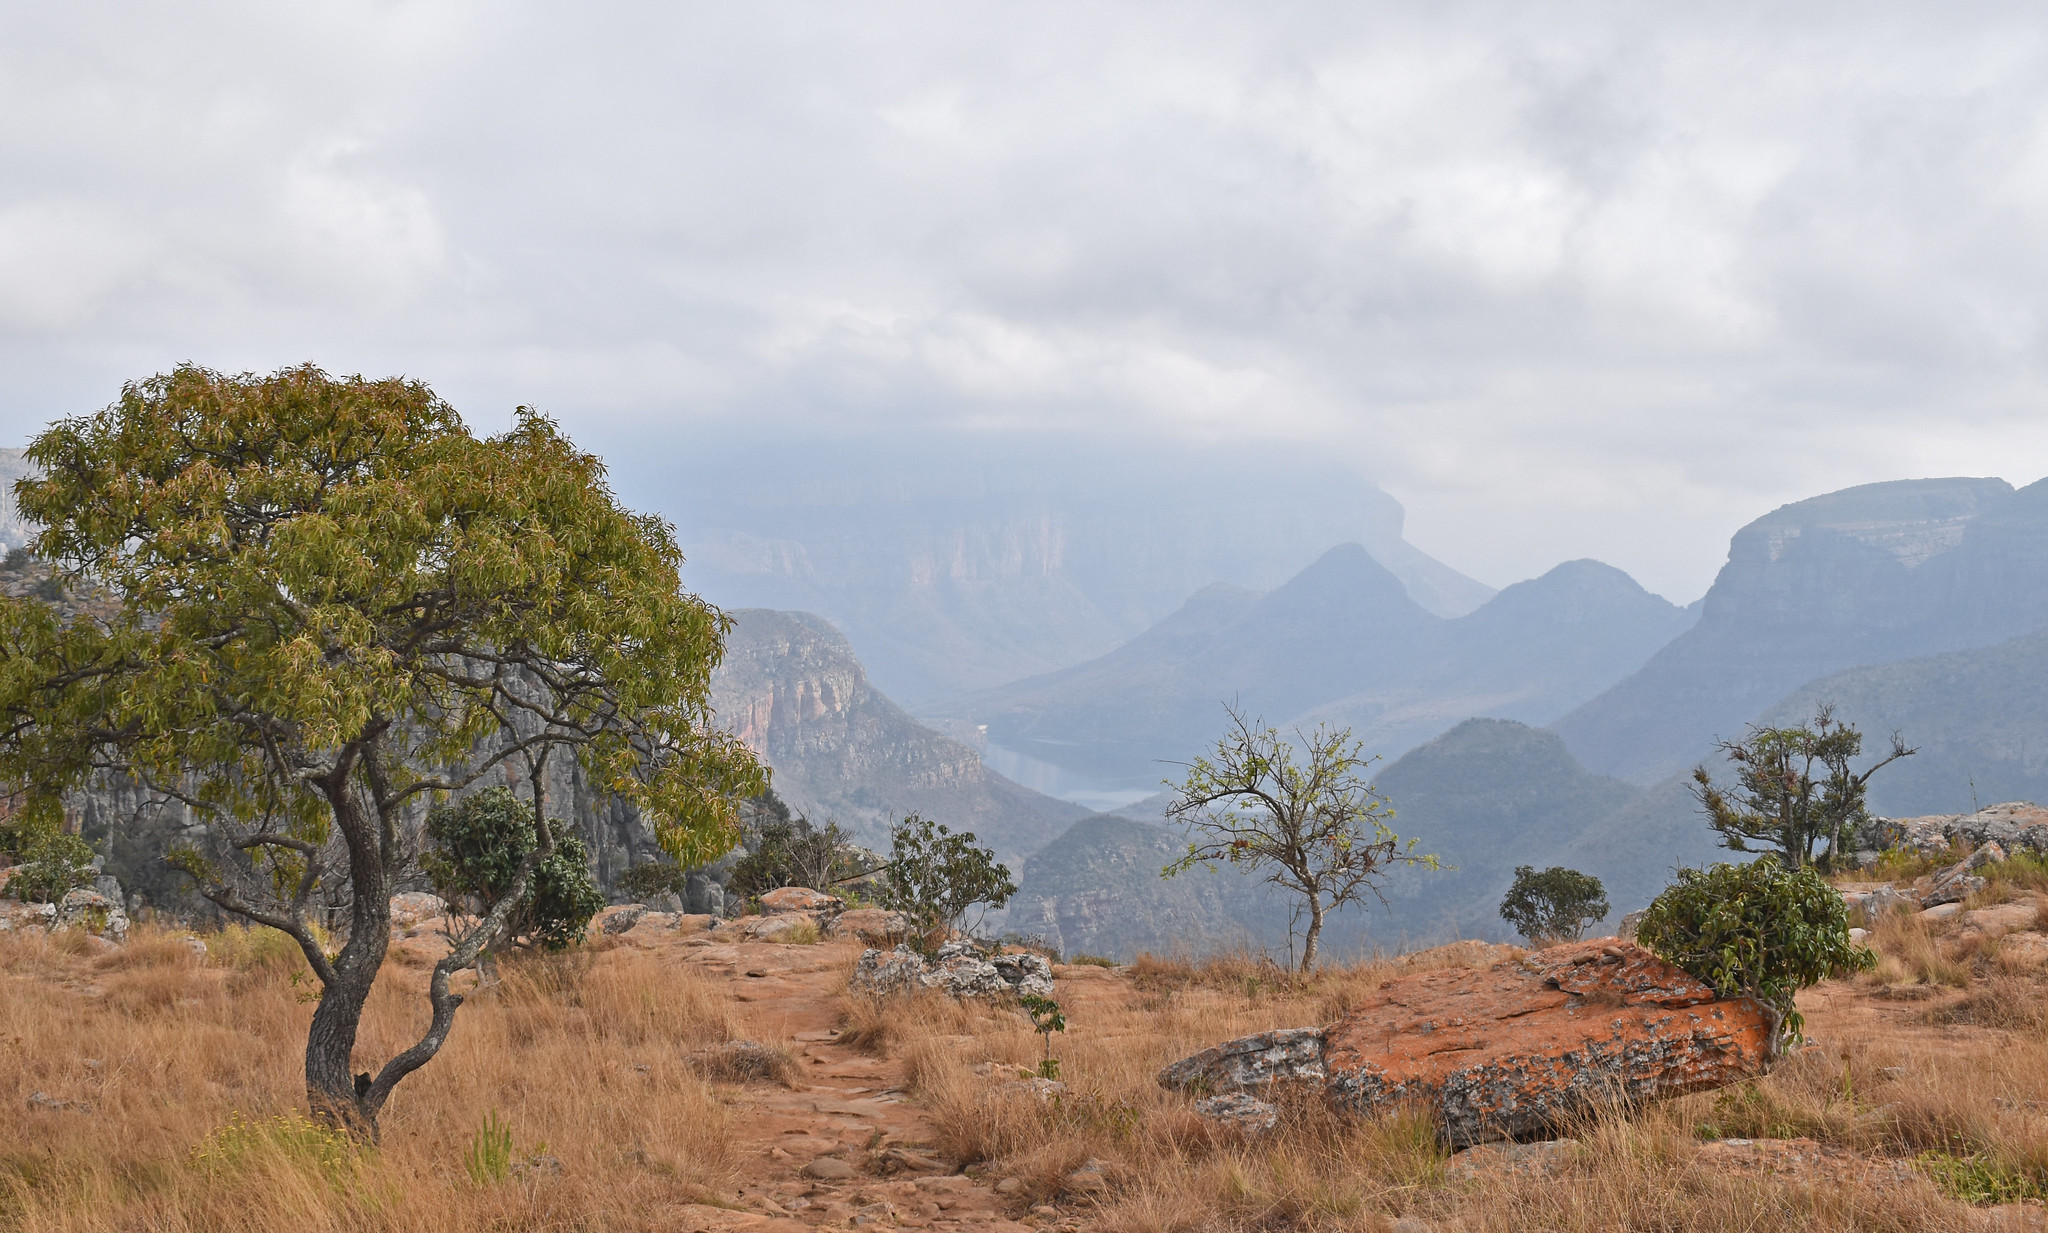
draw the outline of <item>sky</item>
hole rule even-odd
[[[1047,437],[1114,458],[1163,439],[1286,446],[1351,467],[1404,503],[1411,542],[1496,587],[1592,555],[1682,603],[1706,589],[1736,527],[1782,503],[1857,483],[1925,475],[2048,476],[2048,9],[2020,4],[1024,4],[14,3],[0,8],[0,442],[21,443],[52,418],[102,407],[130,380],[185,362],[263,372],[291,363],[427,379],[481,428],[538,404],[623,471],[646,475],[705,440],[886,442],[933,434]]]

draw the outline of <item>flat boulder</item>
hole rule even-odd
[[[903,913],[879,908],[858,908],[845,911],[833,918],[827,927],[827,936],[857,940],[878,947],[894,946],[908,937],[911,923]]]
[[[1487,967],[1428,971],[1386,982],[1328,1028],[1271,1032],[1216,1047],[1167,1068],[1160,1077],[1167,1086],[1211,1094],[1268,1089],[1283,1082],[1316,1086],[1334,1107],[1367,1116],[1417,1101],[1434,1110],[1442,1138],[1452,1145],[1543,1136],[1586,1109],[1715,1088],[1765,1073],[1776,1059],[1777,1015],[1750,998],[1720,998],[1705,984],[1633,943],[1607,939],[1554,947]]]
[[[790,886],[778,888],[767,892],[758,897],[762,912],[769,915],[792,913],[828,914],[844,910],[845,904],[842,899],[810,888]]]

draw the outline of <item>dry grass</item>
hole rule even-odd
[[[1885,1185],[1830,1173],[1803,1179],[1738,1173],[1702,1163],[1703,1137],[1806,1137],[1898,1159],[1933,1150],[2018,1177],[2048,1161],[2025,1101],[2048,1094],[2048,1046],[2033,1041],[1999,1053],[1995,1064],[1950,1052],[1804,1050],[1758,1084],[1590,1119],[1554,1174],[1489,1173],[1475,1180],[1452,1171],[1425,1118],[1412,1111],[1373,1122],[1341,1121],[1315,1102],[1285,1102],[1280,1129],[1255,1139],[1214,1127],[1154,1081],[1159,1066],[1220,1040],[1261,1030],[1326,1022],[1329,1010],[1404,970],[1499,961],[1502,951],[1471,944],[1394,961],[1376,960],[1290,980],[1240,955],[1205,964],[1149,957],[1114,977],[1062,986],[1070,1029],[1053,1043],[1067,1091],[1050,1099],[1014,1078],[1036,1062],[1038,1043],[1021,1015],[922,1001],[897,1005],[888,1047],[907,1061],[943,1153],[1024,1186],[1019,1203],[1059,1202],[1086,1209],[1089,1224],[1117,1233],[1182,1233],[1187,1230],[1379,1229],[1403,1214],[1466,1230],[1755,1230],[1792,1232],[1969,1229],[1972,1214],[1916,1171]],[[1075,1194],[1074,1170],[1090,1161],[1111,1182],[1105,1194]],[[2010,1116],[1991,1101],[1993,1092],[2010,1092]]]
[[[68,935],[0,934],[0,1153],[0,1226],[21,1231],[168,1230],[661,1229],[674,1224],[664,1214],[730,1181],[734,1167],[724,1129],[728,1116],[685,1055],[734,1035],[734,1015],[722,990],[685,970],[627,948],[503,961],[501,983],[472,994],[442,1055],[400,1086],[384,1115],[382,1146],[360,1154],[293,1127],[303,1102],[302,1047],[311,1008],[303,959],[268,931],[230,931],[209,938],[205,961],[182,939],[141,927],[126,948],[101,954]],[[418,977],[394,961],[368,1004],[359,1063],[367,1067],[406,1045],[425,1024],[423,998],[393,985],[395,971]],[[510,1125],[518,1155],[546,1150],[563,1169],[482,1187],[468,1180],[462,1158],[488,1113]],[[90,1111],[29,1109],[34,1092]]]

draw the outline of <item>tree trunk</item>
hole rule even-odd
[[[1319,936],[1323,926],[1324,916],[1324,908],[1319,895],[1310,895],[1309,899],[1310,921],[1305,935],[1303,952],[1300,967],[1301,973],[1306,974],[1312,970],[1318,951]]]
[[[374,823],[333,792],[336,822],[349,847],[352,899],[349,939],[332,961],[332,977],[325,983],[308,1032],[305,1066],[308,1100],[313,1114],[374,1143],[377,1137],[376,1111],[382,1100],[370,1101],[370,1075],[352,1075],[352,1057],[364,1006],[387,953],[391,931],[390,888],[384,853]]]

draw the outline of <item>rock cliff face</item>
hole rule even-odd
[[[835,817],[867,845],[886,848],[889,822],[917,811],[978,835],[1003,858],[1017,864],[1087,811],[1025,789],[984,768],[973,750],[923,727],[873,689],[844,639],[823,620],[807,614],[745,610],[712,686],[717,715],[773,767],[775,788],[787,803],[818,821]],[[107,845],[110,871],[130,890],[158,904],[195,907],[160,858],[167,847],[199,836],[182,805],[156,803],[132,785],[111,784],[78,798],[75,812],[84,834]],[[550,765],[546,788],[551,814],[572,822],[586,839],[600,883],[609,889],[628,867],[659,855],[651,827],[634,806],[593,786],[571,758],[559,757]],[[524,779],[507,770],[502,782],[524,794]]]
[[[1703,602],[1699,623],[1651,658],[1639,671],[1555,724],[1579,758],[1594,769],[1646,784],[1682,770],[1803,683],[1840,670],[1992,644],[2048,625],[2048,480],[2016,492],[1998,479],[1939,479],[1866,485],[1783,507],[1742,529],[1733,538],[1727,563]]]
[[[1014,862],[1046,845],[1086,810],[1022,788],[985,767],[974,749],[922,726],[873,687],[847,640],[822,617],[749,608],[735,613],[737,626],[713,683],[713,700],[719,719],[772,767],[776,792],[793,808],[817,822],[835,818],[863,843],[886,851],[890,824],[913,811],[976,834],[1002,858]]]

